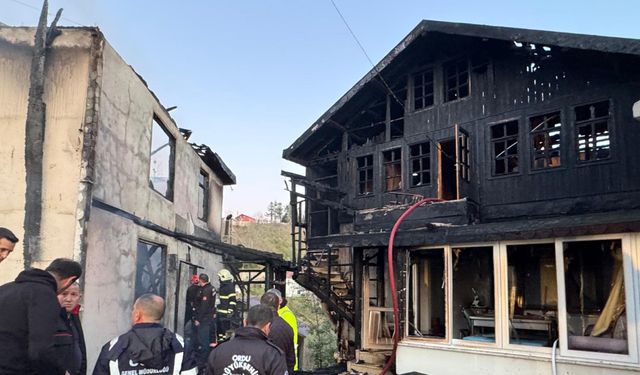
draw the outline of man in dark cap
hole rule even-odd
[[[197,357],[199,367],[204,367],[206,364],[206,360],[210,350],[210,344],[215,344],[215,327],[214,323],[215,307],[216,291],[210,283],[208,274],[202,273],[199,276],[199,281],[200,289],[197,308],[195,312],[194,324],[196,328],[198,339]]]
[[[18,238],[8,229],[0,226],[0,262],[1,262],[8,257],[10,253],[14,250],[15,245],[18,241]]]
[[[70,259],[60,258],[54,260],[45,270],[29,269],[21,272],[15,281],[0,286],[0,322],[0,374],[6,375],[21,374],[63,374],[65,365],[60,359],[60,347],[69,344],[70,334],[66,332],[58,332],[61,308],[56,295],[67,289],[83,273],[80,264]]]

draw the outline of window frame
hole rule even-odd
[[[577,166],[583,166],[606,162],[613,159],[613,145],[615,118],[614,111],[615,110],[613,101],[609,98],[596,100],[581,103],[570,106],[573,125],[573,142],[575,142],[575,148],[572,150]],[[606,120],[609,140],[609,155],[605,158],[589,160],[580,160],[579,129],[582,126],[590,125],[592,130],[595,124]],[[600,103],[607,102],[608,104],[608,113],[606,117],[601,117],[587,120],[577,121],[576,110],[578,107],[582,107]]]
[[[414,143],[408,145],[408,162],[409,184],[409,188],[419,188],[432,185],[432,164],[433,160],[432,155],[431,144],[432,142],[428,140],[423,141]],[[417,185],[413,185],[413,173],[417,171],[413,171],[413,160],[420,160],[420,164],[423,169],[416,172],[418,173],[424,173],[428,171],[429,181],[430,182]],[[421,154],[417,156],[412,156],[411,152],[413,147],[425,145],[427,146],[427,154]],[[428,167],[425,171],[422,161],[427,156],[429,160]]]
[[[174,201],[175,170],[176,146],[176,137],[173,136],[163,121],[155,113],[152,117],[151,126],[151,130],[149,142],[150,146],[149,151],[148,173],[147,180],[151,189],[166,199],[172,202]],[[151,182],[152,157],[153,137],[153,130],[156,123],[169,140],[170,151],[169,162],[169,176],[167,182],[167,190],[165,194],[155,188]]]
[[[494,288],[494,328],[495,340],[493,343],[489,342],[479,342],[453,338],[453,323],[446,327],[453,346],[463,347],[492,348],[498,349],[502,347],[503,337],[502,339],[503,323],[502,308],[499,300],[501,271],[500,269],[499,248],[496,244],[478,243],[474,244],[453,245],[447,246],[448,258],[447,268],[452,271],[447,274],[448,282],[448,295],[452,299],[447,301],[448,317],[448,322],[453,322],[453,255],[452,253],[453,249],[464,249],[484,247],[492,248]]]
[[[411,96],[411,111],[415,112],[428,109],[434,107],[436,103],[436,89],[435,85],[436,83],[435,76],[436,72],[433,66],[428,66],[411,73],[411,86],[410,90]],[[431,71],[431,104],[427,106],[423,103],[425,103],[425,98],[430,95],[425,95],[425,79],[424,81],[425,73]],[[418,76],[422,77],[420,86],[422,89],[422,95],[419,97],[422,103],[422,106],[418,108],[415,104],[418,99],[416,95],[416,77]]]
[[[442,64],[442,93],[443,95],[442,102],[446,104],[462,100],[471,96],[471,71],[470,62],[467,57],[460,57],[455,59],[449,60]],[[464,62],[466,74],[467,95],[460,97],[460,89],[464,84],[461,85],[460,80],[460,67],[462,62]],[[454,64],[456,68],[456,75],[455,73],[456,83],[454,90],[448,84],[449,75],[446,68]],[[456,99],[449,99],[447,94],[451,91],[455,91],[456,95]]]
[[[500,278],[501,288],[500,303],[502,312],[501,313],[503,320],[502,327],[502,348],[507,350],[532,352],[537,353],[544,353],[550,355],[552,351],[552,347],[539,347],[527,345],[515,344],[510,343],[510,332],[508,324],[509,308],[508,303],[508,295],[509,291],[508,284],[508,257],[507,246],[527,245],[555,244],[555,241],[552,237],[547,239],[511,241],[499,241],[500,265],[501,275],[505,275]],[[556,284],[558,291],[558,300],[560,300],[558,275],[557,250],[554,245],[554,254],[556,262]],[[558,301],[557,314],[558,337],[560,338],[560,301]]]
[[[198,199],[198,208],[197,217],[201,220],[207,222],[209,214],[210,186],[210,176],[208,172],[201,168],[198,175],[198,197],[202,188],[203,193],[203,197],[202,208]],[[201,184],[200,177],[204,177],[204,184]],[[200,209],[202,209],[202,217],[200,214]]]
[[[573,237],[555,237],[540,239],[499,241],[418,247],[406,250],[404,269],[408,276],[411,271],[410,267],[412,252],[422,250],[443,250],[445,259],[445,279],[447,284],[445,290],[446,310],[445,328],[446,334],[444,339],[405,335],[409,330],[409,307],[405,306],[403,332],[399,345],[447,350],[457,350],[468,353],[484,352],[493,355],[504,355],[525,359],[529,358],[547,360],[552,352],[552,347],[537,347],[509,343],[508,310],[508,269],[507,246],[516,245],[553,244],[555,257],[558,304],[557,317],[558,332],[557,359],[558,363],[573,363],[580,365],[600,364],[606,366],[621,366],[627,369],[637,370],[640,329],[637,322],[640,305],[640,296],[635,296],[635,289],[640,283],[640,232],[596,235],[588,235]],[[616,354],[575,350],[568,349],[568,335],[566,321],[566,300],[564,274],[563,243],[577,241],[596,241],[599,240],[621,240],[622,247],[626,311],[628,323],[627,332],[629,354]],[[481,343],[453,338],[453,307],[452,258],[451,253],[453,248],[488,247],[494,248],[494,279],[496,320],[495,325],[496,343]],[[405,281],[405,301],[412,301],[409,291],[410,276]]]
[[[434,344],[451,344],[451,330],[450,326],[451,318],[451,308],[449,302],[451,292],[450,287],[451,283],[450,276],[451,265],[450,246],[430,246],[426,247],[420,247],[408,250],[405,258],[406,260],[404,266],[406,275],[411,275],[411,253],[427,250],[442,250],[444,263],[444,278],[447,284],[444,289],[445,303],[445,338],[433,337],[410,336],[406,334],[409,330],[409,310],[408,303],[405,309],[405,320],[403,332],[403,337],[400,338],[400,342],[404,340],[418,342]],[[405,301],[411,301],[412,297],[410,294],[410,285],[411,277],[407,276],[405,282]]]
[[[561,169],[565,167],[567,162],[564,156],[565,143],[563,138],[567,128],[565,123],[563,114],[561,109],[545,111],[544,113],[535,114],[527,117],[527,124],[528,146],[530,157],[530,163],[529,165],[531,172],[547,171],[552,170]],[[561,127],[556,129],[559,133],[559,158],[560,164],[553,166],[549,165],[542,167],[535,167],[536,153],[534,139],[535,135],[543,135],[545,140],[545,148],[549,143],[550,135],[548,134],[557,128],[543,128],[542,130],[531,130],[531,121],[535,118],[551,115],[555,115],[557,113]],[[546,159],[550,158],[551,151],[546,149],[543,153]]]
[[[520,175],[523,173],[523,161],[522,154],[520,124],[522,120],[518,117],[514,118],[511,118],[495,122],[488,123],[487,128],[489,143],[488,151],[489,153],[489,160],[491,161],[490,176],[492,178],[505,178]],[[518,169],[516,172],[496,174],[495,167],[494,143],[499,142],[505,142],[510,138],[515,138],[517,142],[518,146],[517,158],[518,162]],[[518,133],[514,136],[505,136],[498,138],[494,141],[492,134],[492,128],[495,126],[505,126],[506,124],[516,122],[518,126]]]
[[[630,234],[614,234],[612,235],[602,235],[556,238],[555,242],[558,292],[558,323],[559,347],[561,356],[574,359],[590,359],[623,363],[638,363],[636,304],[632,268],[638,266],[637,258],[634,265],[634,253],[637,257],[637,249],[633,252]],[[563,244],[567,242],[597,241],[600,240],[620,240],[622,247],[625,293],[626,313],[628,325],[627,332],[628,354],[617,354],[592,351],[583,351],[568,348],[568,337],[566,303],[566,290],[565,286]]]
[[[161,258],[161,267],[163,271],[162,274],[163,281],[162,282],[163,286],[162,295],[160,293],[156,293],[162,298],[166,298],[167,292],[167,283],[168,249],[168,245],[160,243],[153,240],[149,240],[144,238],[138,237],[136,240],[135,265],[135,282],[133,288],[134,299],[145,293],[154,293],[151,291],[146,291],[143,293],[138,295],[139,268],[138,269],[139,261],[139,248],[140,244],[144,244],[148,246],[154,246],[158,247],[161,252],[160,254]]]
[[[403,156],[404,152],[402,146],[397,146],[399,147],[394,147],[381,151],[381,161],[382,173],[381,173],[383,185],[382,191],[386,193],[389,192],[393,192],[402,191],[404,187],[404,179]],[[392,177],[388,177],[386,167],[389,165],[398,165],[400,168],[399,174]],[[386,189],[388,188],[387,181],[400,177],[399,185],[397,188],[390,190]],[[388,152],[393,158],[389,161],[385,161],[385,156]],[[396,160],[393,155],[396,151],[399,152],[399,156]]]
[[[355,157],[356,169],[356,197],[364,197],[371,196],[375,194],[375,181],[374,168],[375,162],[373,153]],[[371,181],[371,192],[362,192],[360,186],[364,181],[365,187],[368,180]],[[369,156],[371,159],[371,163],[361,167],[359,165],[359,160],[368,158]],[[361,182],[360,178],[360,174],[361,170],[365,172],[365,180]],[[370,180],[368,178],[370,172]]]

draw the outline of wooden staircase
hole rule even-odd
[[[387,361],[391,355],[391,351],[370,351],[356,350],[356,356],[355,360],[347,362],[347,372],[353,374],[357,374],[380,375]],[[392,375],[392,371],[387,371],[384,375]]]
[[[355,320],[353,282],[349,275],[352,270],[352,263],[344,264],[339,263],[339,256],[338,249],[327,249],[325,250],[308,250],[300,263],[299,271],[294,277],[299,284],[316,294],[328,307],[332,314],[337,315],[337,317],[345,319],[353,326]]]

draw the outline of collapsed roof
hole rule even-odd
[[[587,51],[640,56],[640,40],[624,38],[535,30],[505,27],[423,20],[374,67],[316,121],[289,147],[283,151],[283,158],[305,165],[309,164],[311,150],[320,148],[339,147],[342,132],[353,129],[348,124],[351,113],[366,113],[366,103],[371,101],[371,93],[387,91],[387,81],[395,92],[394,81],[407,73],[401,69],[417,51],[421,53],[420,57],[426,61],[435,59],[442,49],[454,50],[471,42],[476,43],[494,41],[513,43],[525,43]],[[327,139],[332,139],[333,144],[327,144]],[[379,74],[384,78],[384,83],[378,78]]]

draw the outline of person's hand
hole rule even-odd
[[[195,326],[199,326],[200,324],[200,322],[196,320],[194,322]]]

